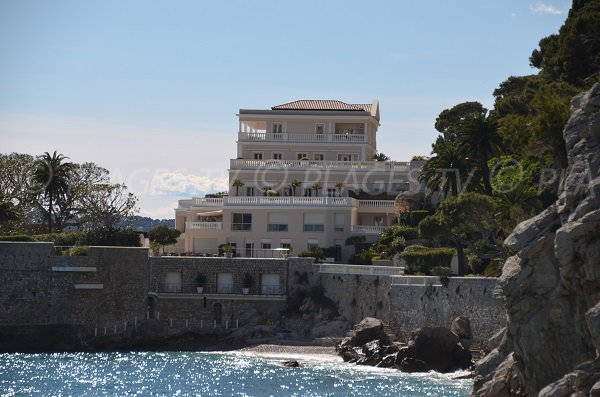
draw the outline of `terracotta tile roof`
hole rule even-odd
[[[370,112],[371,108],[371,104],[350,104],[335,100],[298,100],[295,101],[272,107],[271,110],[313,110],[336,111],[365,111]]]

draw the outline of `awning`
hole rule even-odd
[[[223,215],[223,210],[216,210],[218,211],[213,211],[198,213],[197,215],[200,217],[220,216]]]

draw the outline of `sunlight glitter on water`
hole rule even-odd
[[[23,395],[42,396],[249,396],[423,396],[468,396],[472,384],[470,380],[452,380],[458,374],[446,375],[433,373],[419,374],[406,374],[393,370],[351,365],[341,362],[336,356],[316,355],[302,355],[298,357],[289,354],[261,355],[243,353],[161,352],[115,352],[109,353],[5,354],[0,354],[0,390],[3,396]],[[280,362],[289,358],[301,360],[303,368],[283,368]]]

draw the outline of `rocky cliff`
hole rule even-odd
[[[504,243],[516,253],[506,261],[498,284],[504,294],[509,322],[498,347],[477,364],[473,396],[481,397],[502,396],[600,396],[600,263],[600,82],[589,91],[575,97],[572,102],[570,118],[563,133],[568,153],[569,164],[561,183],[559,199],[539,215],[518,225]]]

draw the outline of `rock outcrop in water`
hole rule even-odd
[[[336,347],[338,354],[347,362],[354,362],[360,365],[369,365],[388,368],[397,368],[404,372],[426,372],[432,370],[440,372],[451,372],[456,370],[469,368],[472,364],[470,351],[461,344],[459,336],[446,327],[425,327],[416,331],[409,342],[405,345],[395,342],[391,342],[389,337],[385,332],[382,322],[374,318],[366,318],[353,327],[352,336],[341,341]]]
[[[571,396],[600,396],[600,280],[600,82],[589,91],[575,97],[572,102],[572,113],[563,133],[568,153],[569,164],[561,183],[559,199],[539,215],[518,225],[504,243],[516,253],[506,261],[499,284],[505,298],[508,317],[508,325],[498,347],[477,364],[473,396],[481,397],[502,396],[535,396],[548,397]]]

